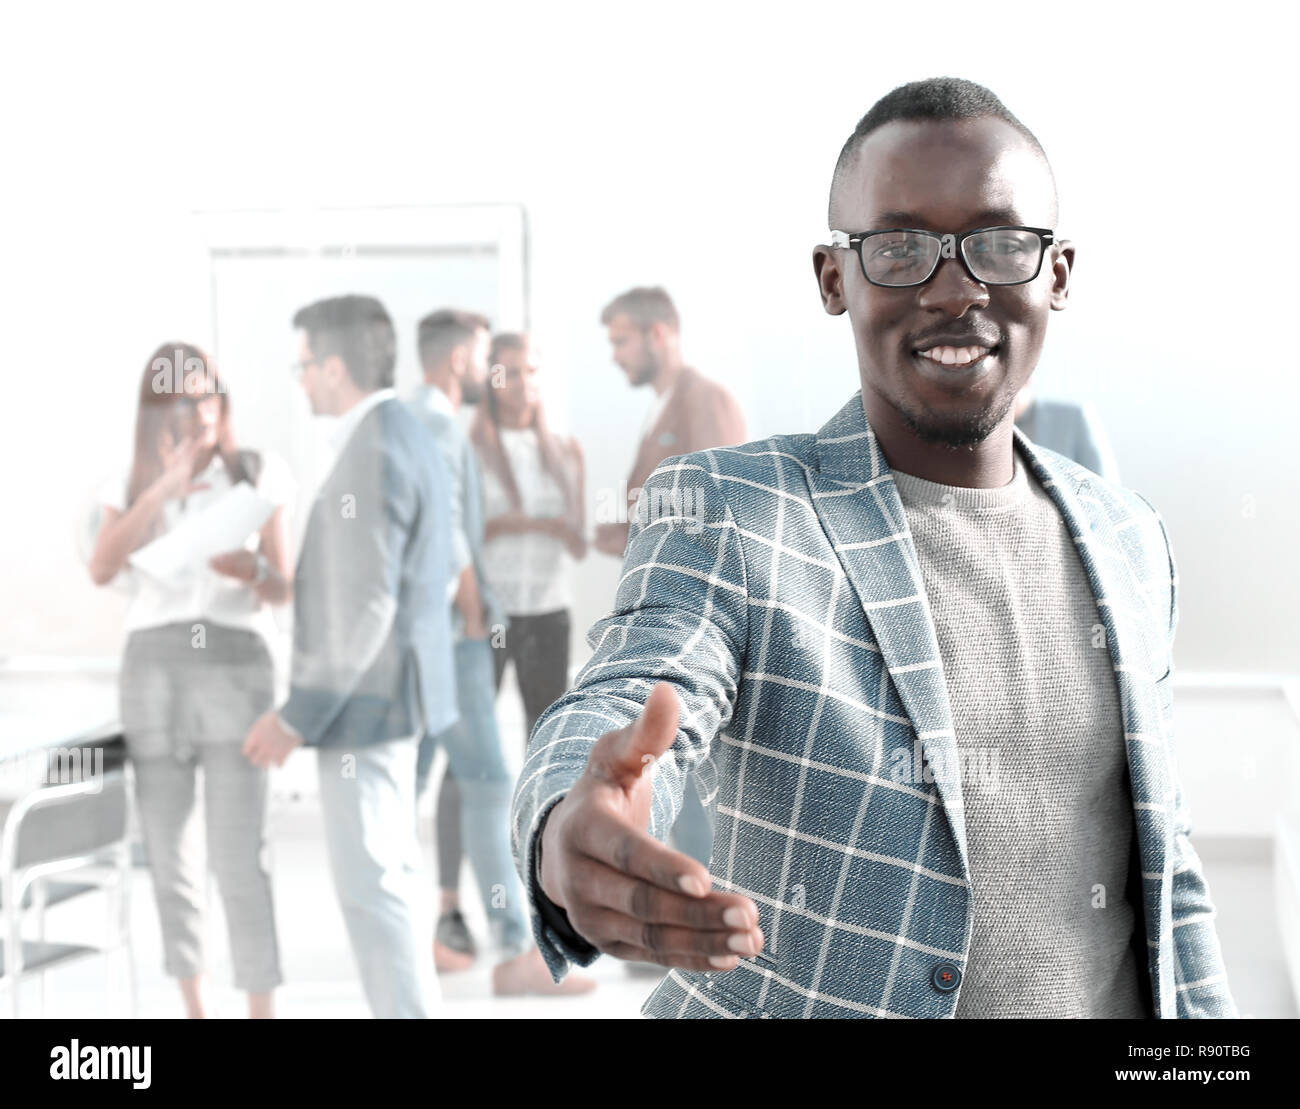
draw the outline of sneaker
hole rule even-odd
[[[440,915],[436,924],[435,941],[456,952],[473,957],[477,954],[475,944],[466,922],[458,907]]]

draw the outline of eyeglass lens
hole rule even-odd
[[[967,265],[978,280],[990,284],[1017,284],[1032,279],[1039,267],[1043,245],[1038,233],[1017,229],[994,229],[972,235],[963,240],[961,249]],[[884,285],[911,285],[927,280],[938,264],[942,243],[940,237],[907,231],[891,231],[869,235],[861,242],[861,255],[864,272],[871,281]]]

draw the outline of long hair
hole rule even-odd
[[[173,430],[178,396],[193,396],[214,392],[220,397],[221,413],[216,451],[222,458],[233,484],[245,479],[255,485],[260,460],[255,453],[236,449],[230,415],[230,398],[210,358],[196,346],[181,342],[169,342],[162,345],[149,357],[140,381],[134,439],[134,451],[127,493],[128,509],[162,471],[160,452],[163,432]]]
[[[499,399],[498,390],[489,383],[469,431],[471,440],[488,466],[502,483],[515,510],[522,511],[522,497],[508,457],[501,444]],[[534,406],[530,426],[536,433],[543,467],[556,481],[562,490],[567,512],[573,513],[577,498],[569,468],[565,463],[563,452],[548,428],[540,399]],[[502,333],[493,337],[488,360],[494,365],[505,350],[525,350],[530,342],[524,333]]]

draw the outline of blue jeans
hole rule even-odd
[[[514,782],[507,769],[495,717],[495,689],[492,651],[488,639],[460,639],[455,646],[456,689],[460,720],[437,735],[426,734],[420,743],[417,765],[417,795],[424,791],[438,745],[446,749],[449,773],[454,777],[460,794],[461,833],[495,938],[507,953],[521,953],[530,943],[522,892],[514,867],[510,841],[509,811]]]

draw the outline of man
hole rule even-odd
[[[535,904],[534,927],[555,975],[605,952],[673,967],[643,1008],[651,1016],[851,1017],[1082,1016],[1218,1017],[1235,1013],[1173,759],[1170,643],[1176,621],[1175,576],[1162,521],[1146,502],[1015,433],[1012,404],[1038,361],[1050,312],[1065,308],[1075,247],[1056,238],[1056,186],[1038,142],[989,90],[965,81],[938,78],[901,87],[873,106],[843,148],[831,188],[830,244],[814,248],[814,267],[825,311],[849,317],[862,389],[819,431],[674,459],[649,479],[642,502],[663,507],[635,521],[614,612],[592,629],[594,655],[573,689],[539,721],[513,803],[517,859]],[[686,769],[709,755],[719,779],[713,872],[658,843],[679,806]],[[689,492],[698,512],[687,520],[669,495]]]
[[[339,418],[332,437],[337,459],[311,507],[294,579],[295,619],[291,687],[287,703],[257,720],[245,741],[244,752],[257,766],[280,765],[298,744],[317,748],[321,804],[332,875],[369,1006],[376,1017],[427,1017],[434,985],[422,943],[430,924],[414,817],[417,740],[428,731],[440,732],[456,720],[448,607],[451,543],[448,477],[436,443],[394,393],[395,333],[386,309],[372,297],[350,295],[319,301],[296,313],[302,384],[314,413]]]
[[[432,312],[418,323],[417,346],[425,380],[411,400],[412,409],[434,434],[448,469],[452,487],[452,538],[456,592],[452,617],[456,643],[457,700],[462,719],[456,727],[466,727],[490,748],[501,749],[495,726],[489,634],[490,626],[504,624],[504,617],[481,573],[482,523],[478,473],[472,450],[455,417],[462,402],[476,403],[490,339],[487,318],[473,313],[448,309]],[[458,886],[461,857],[461,798],[453,773],[445,772],[437,799],[435,822],[441,901],[434,942],[435,966],[440,972],[465,969],[472,964],[477,950],[459,906]],[[439,738],[428,733],[421,742],[417,766],[417,795],[423,794]]]
[[[495,717],[495,686],[490,634],[503,632],[507,616],[488,586],[483,570],[483,515],[479,473],[472,447],[455,416],[463,399],[476,401],[485,372],[489,336],[485,317],[444,308],[427,315],[418,323],[417,342],[424,380],[411,401],[411,409],[435,437],[451,480],[452,570],[458,584],[453,608],[456,697],[461,719],[440,733],[427,732],[420,743],[417,767],[417,796],[422,793],[439,743],[448,751],[448,766],[438,798],[436,833],[442,903],[434,940],[435,967],[441,971],[465,970],[474,963],[476,948],[459,906],[458,886],[463,840],[467,842],[479,890],[502,958],[493,969],[493,990],[499,997],[533,992],[546,995],[587,993],[595,984],[578,976],[554,984],[537,949],[530,942],[521,895],[511,864],[508,815],[513,778],[507,769]]]
[[[660,287],[636,287],[616,297],[601,311],[600,322],[606,327],[614,359],[633,387],[650,386],[657,397],[645,421],[627,485],[629,519],[634,513],[640,489],[652,472],[667,458],[700,450],[738,444],[746,439],[745,419],[739,404],[729,390],[684,364],[681,351],[679,314],[667,292]],[[700,784],[692,777],[671,835],[679,849],[707,866],[713,837],[711,816],[699,796]],[[628,538],[629,524],[621,521],[597,524],[594,543],[600,551],[622,559]]]
[[[658,465],[669,457],[704,449],[739,444],[747,438],[744,415],[731,391],[684,364],[681,351],[679,314],[665,289],[656,287],[636,287],[616,297],[601,311],[600,322],[606,328],[614,360],[634,388],[650,385],[656,397],[643,426],[627,485],[629,517],[634,510],[640,488]],[[630,526],[625,520],[599,523],[594,536],[597,549],[622,559]]]

